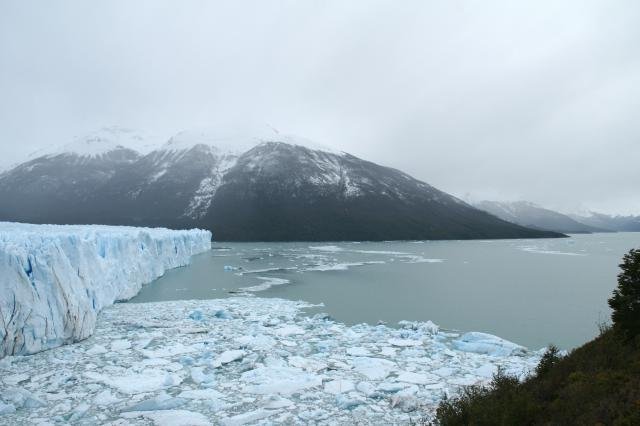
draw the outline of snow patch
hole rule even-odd
[[[76,138],[73,142],[66,144],[48,151],[39,151],[33,154],[32,157],[41,156],[53,157],[60,155],[70,154],[85,158],[97,158],[116,150],[129,149],[138,152],[146,152],[152,150],[152,145],[148,142],[145,136],[134,130],[115,126],[104,127],[85,136]]]

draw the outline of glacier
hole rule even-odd
[[[161,276],[168,269],[187,265],[192,255],[210,250],[212,234],[204,229],[178,230],[90,225],[35,225],[18,223],[0,222],[0,358],[10,355],[26,355],[85,339],[93,333],[99,311],[117,301],[130,299],[146,284]]]
[[[181,231],[127,227],[34,225],[0,222],[0,424],[17,424],[208,425],[281,424],[394,424],[429,423],[441,399],[458,394],[467,385],[486,384],[499,369],[522,380],[534,370],[545,350],[534,351],[486,333],[446,331],[431,322],[400,321],[396,326],[360,324],[349,326],[321,313],[311,316],[306,309],[321,306],[297,301],[252,296],[262,286],[287,284],[261,277],[264,282],[236,298],[172,301],[153,303],[116,303],[133,297],[145,283],[152,281],[168,269],[188,264],[192,255],[211,249],[211,232],[196,229]]]

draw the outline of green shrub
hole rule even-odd
[[[551,369],[557,362],[560,358],[559,352],[560,352],[559,348],[554,345],[550,345],[541,358],[540,362],[536,368],[536,375],[540,376],[544,375],[551,370]]]

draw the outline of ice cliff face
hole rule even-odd
[[[132,298],[143,285],[159,277],[168,269],[188,264],[191,256],[210,249],[211,232],[197,229],[181,231],[128,227],[36,225],[0,222],[0,356],[30,354],[87,338],[93,332],[98,312],[116,301]]]

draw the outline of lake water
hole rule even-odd
[[[598,331],[598,323],[609,320],[610,315],[607,300],[615,286],[621,256],[631,248],[640,247],[640,233],[613,233],[609,234],[574,235],[565,239],[351,243],[213,243],[213,251],[194,257],[191,266],[173,270],[143,289],[132,301],[137,302],[189,299],[206,299],[251,294],[262,297],[276,297],[325,304],[315,310],[328,313],[337,320],[348,324],[384,321],[392,325],[400,320],[431,320],[445,329],[488,332],[532,348],[538,348],[553,343],[566,349],[578,346],[594,337]]]

